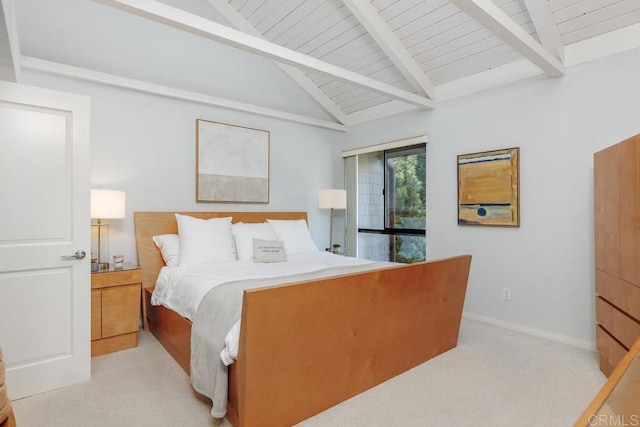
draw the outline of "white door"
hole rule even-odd
[[[88,380],[90,375],[90,257],[62,259],[79,251],[90,251],[89,99],[85,97],[0,81],[0,342],[7,369],[6,382],[10,398],[14,399]]]

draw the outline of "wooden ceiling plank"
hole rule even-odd
[[[288,32],[300,22],[310,16],[314,17],[318,11],[323,2],[322,0],[306,0],[298,7],[263,33],[268,40],[275,41],[276,38],[282,34]]]
[[[349,113],[348,116],[349,122],[352,126],[386,117],[391,115],[398,114],[415,109],[415,107],[399,101],[393,100],[369,108]]]
[[[551,8],[554,13],[558,11],[574,5],[583,1],[585,0],[549,0],[549,3]]]
[[[434,45],[433,40],[443,40],[448,41],[474,32],[479,29],[484,28],[474,21],[461,11],[457,10],[454,14],[448,16],[443,19],[436,20],[429,18],[422,20],[424,27],[421,27],[418,31],[414,31],[406,34],[406,37],[401,38],[402,42],[407,48],[410,53],[414,54],[414,50],[418,49],[417,52],[421,52],[428,49],[421,48],[422,44],[429,43]],[[398,29],[398,33],[404,29]],[[456,8],[452,4],[451,8]]]
[[[345,93],[357,90],[362,90],[362,89],[351,86],[337,82],[340,86],[337,86],[332,83],[327,84],[323,88],[323,90],[326,90],[327,95],[335,101],[334,97],[335,98]]]
[[[548,2],[536,0],[523,0],[537,33],[542,45],[560,61],[564,63],[564,43],[553,14]]]
[[[515,51],[509,46],[504,43],[481,52],[477,57],[468,57],[464,58],[459,61],[452,62],[433,69],[430,71],[438,82],[439,85],[453,80],[470,76],[473,74],[481,72],[522,59],[522,55],[519,52]]]
[[[353,70],[357,70],[362,68],[377,61],[388,60],[388,58],[373,40],[370,40],[373,42],[362,49],[362,52],[355,53],[352,55],[344,55],[327,62],[330,62],[345,68]],[[323,60],[327,60],[324,57]]]
[[[504,44],[504,42],[484,27],[477,27],[477,30],[470,32],[463,31],[466,24],[456,28],[461,30],[461,35],[444,39],[440,37],[434,37],[421,45],[421,53],[416,49],[411,49],[410,51],[416,60],[424,69],[429,70],[434,68],[434,64],[442,62],[443,58],[456,58],[453,60],[458,60],[464,57],[471,56],[475,56],[487,48],[487,45],[494,46]],[[513,16],[514,21],[522,26],[525,31],[534,31],[525,11]],[[474,21],[469,23],[476,25]],[[455,32],[449,36],[456,34]]]
[[[564,65],[554,56],[525,31],[497,6],[490,0],[451,0],[451,2],[478,22],[489,29],[506,43],[510,45],[525,57],[551,76],[560,76],[564,74]]]
[[[411,21],[399,26],[392,27],[395,33],[405,46],[411,46],[406,40],[417,34],[426,32],[432,34],[438,34],[438,32],[459,25],[468,21],[479,25],[469,17],[453,5],[449,3],[448,4],[427,13],[419,17],[415,17]],[[437,32],[430,28],[436,24],[442,29]],[[451,21],[455,17],[459,19]]]
[[[323,44],[316,47],[309,55],[326,61],[325,57],[333,52],[342,48],[342,47],[359,38],[366,35],[366,31],[361,25],[355,25]]]
[[[345,103],[342,107],[345,111],[349,111],[350,113],[361,110],[378,105],[382,104],[389,101],[389,98],[382,95],[375,94],[375,97],[358,101],[358,102],[349,103]]]
[[[64,77],[106,85],[164,97],[226,108],[279,119],[345,132],[347,127],[341,124],[283,111],[227,99],[184,90],[143,81],[95,71],[44,60],[38,58],[22,56],[22,66],[26,69]]]
[[[462,22],[464,23],[453,26],[444,31],[439,31],[433,35],[424,39],[422,42],[412,45],[408,50],[420,64],[430,59],[434,59],[445,53],[452,51],[485,39],[489,37],[497,37],[486,28],[478,25],[475,21],[471,20],[461,21],[461,18],[453,17],[457,23]],[[524,12],[513,17],[516,22],[518,23],[528,32],[533,30],[531,23],[525,18],[529,16]],[[440,29],[436,23],[432,28]],[[464,15],[460,11],[457,15]],[[420,60],[417,56],[421,56]]]
[[[440,85],[472,77],[477,74],[479,74],[503,67],[518,63],[520,61],[528,62],[537,72],[530,75],[543,75],[544,73],[537,67],[527,60],[522,57],[518,52],[512,50],[508,51],[501,55],[489,55],[493,53],[496,54],[500,52],[501,48],[497,48],[493,51],[486,53],[487,59],[483,61],[477,61],[467,66],[463,64],[452,66],[448,66],[434,72],[434,76],[437,76]],[[524,76],[520,79],[524,79],[530,76]]]
[[[512,52],[513,48],[495,36],[490,36],[460,48],[443,50],[443,54],[436,57],[429,55],[425,55],[425,59],[422,61],[422,55],[418,55],[415,59],[420,61],[422,67],[430,71],[437,68],[463,60],[468,60],[471,62],[482,56],[483,52],[500,46],[504,46],[508,50]]]
[[[96,2],[178,29],[252,53],[278,62],[328,75],[351,84],[384,94],[396,99],[427,109],[435,108],[433,101],[427,98],[389,85],[283,47],[262,39],[222,25],[198,16],[153,0],[95,0]]]
[[[563,21],[559,20],[559,27],[564,35],[564,33],[566,28],[573,26],[584,28],[592,25],[596,25],[604,21],[628,14],[640,9],[640,2],[637,0],[621,0],[621,1],[596,10],[591,10],[591,8],[578,11],[580,13],[568,20]]]
[[[403,13],[393,16],[387,15],[385,11],[381,11],[380,14],[390,27],[398,36],[402,40],[402,36],[397,31],[405,27],[416,28],[416,21],[419,21],[434,13],[440,13],[442,9],[453,9],[454,13],[459,11],[446,0],[423,2],[414,8]]]
[[[332,45],[333,41],[334,40],[347,32],[351,32],[359,26],[358,22],[353,16],[349,14],[332,25],[324,31],[315,34],[310,40],[296,48],[295,50],[301,53],[318,57],[314,52],[327,44]],[[345,7],[341,9],[343,15],[348,12]],[[340,16],[336,14],[332,14],[334,19]]]
[[[435,97],[435,87],[423,71],[379,14],[375,8],[367,1],[349,0],[343,0],[344,3],[381,48],[387,55],[398,69],[419,93],[423,94],[432,99]]]
[[[266,1],[267,0],[248,0],[246,3],[239,8],[238,9],[243,15],[248,17],[255,13],[256,11],[265,5]]]
[[[312,38],[314,34],[322,32],[328,28],[332,20],[332,16],[337,10],[333,2],[322,1],[321,6],[295,24],[285,32],[272,39],[273,42],[278,44],[295,50],[298,46]]]
[[[341,123],[346,124],[346,114],[309,78],[301,71],[294,67],[276,62],[279,67],[292,79],[310,95],[324,110],[330,114]],[[239,30],[257,37],[262,37],[259,31],[225,0],[208,0],[211,5],[221,14],[235,27]]]
[[[563,38],[568,46],[595,37],[603,35],[607,33],[617,31],[633,25],[640,25],[640,9],[612,18],[607,19],[593,25],[572,27],[560,25],[561,30],[563,34]]]
[[[334,2],[326,2],[333,6],[330,13],[312,24],[299,36],[289,42],[286,46],[297,51],[304,52],[314,48],[314,44],[319,37],[322,39],[320,44],[324,44],[325,42],[346,29],[351,28],[354,24],[344,27],[344,20],[351,18],[355,21],[346,8],[340,2],[340,7],[336,8]],[[338,26],[338,32],[336,28]],[[306,46],[311,45],[311,47]]]
[[[382,8],[376,5],[372,5],[378,13],[385,21],[391,27],[390,21],[401,15],[409,13],[415,17],[420,12],[416,12],[415,8],[422,4],[424,4],[424,0],[404,0],[395,3],[386,7]],[[428,4],[437,3],[432,0]],[[441,1],[446,1],[444,0],[438,0]]]
[[[340,105],[344,102],[350,99],[359,99],[364,98],[368,99],[374,96],[380,96],[378,94],[358,88],[352,88],[333,98],[334,101]]]
[[[611,6],[611,0],[607,1],[610,4],[606,4],[607,0],[582,0],[579,2],[563,8],[554,13],[554,17],[557,23],[561,23],[579,17],[593,13]],[[616,3],[621,0],[615,0]]]
[[[21,79],[21,57],[14,3],[13,0],[2,0],[0,3],[0,80],[4,80],[19,83]]]
[[[440,55],[436,53],[427,53],[445,49],[446,52],[456,49],[451,46],[458,46],[462,43],[468,45],[488,37],[489,36],[495,37],[490,31],[483,27],[479,26],[473,21],[468,21],[461,25],[458,25],[413,45],[409,49],[409,51],[419,63],[425,61],[417,58],[420,55],[426,54],[425,58],[436,58]]]
[[[339,48],[320,58],[323,60],[345,68],[349,68],[346,65],[355,58],[358,59],[378,51],[382,53],[377,45],[366,32],[365,34],[353,40]]]
[[[281,2],[278,7],[273,7],[268,13],[256,14],[255,18],[251,20],[258,31],[263,35],[275,25],[280,22],[296,10],[299,6],[299,2]],[[271,5],[278,4],[278,2],[269,2]]]
[[[280,4],[276,2],[265,1],[255,10],[251,13],[247,13],[243,10],[241,14],[256,28],[260,28],[259,27],[263,20],[271,16],[282,16],[284,7],[284,4]],[[259,30],[261,33],[265,33],[263,31]]]

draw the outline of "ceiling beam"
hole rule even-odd
[[[419,93],[425,95],[431,99],[435,99],[435,90],[433,84],[418,64],[381,16],[373,5],[369,1],[355,0],[341,0],[390,59],[397,68]]]
[[[564,63],[564,42],[554,17],[548,1],[532,0],[524,0],[524,3],[530,16],[539,38],[543,46],[560,61]]]
[[[164,97],[235,110],[324,128],[345,132],[348,130],[344,125],[301,115],[212,96],[119,76],[45,60],[39,58],[23,56],[21,62],[24,69],[95,83],[111,86]]]
[[[17,25],[13,0],[1,0],[0,5],[0,80],[19,82],[21,70],[20,63],[20,51],[18,34],[17,29]]]
[[[426,109],[432,109],[434,105],[430,99],[373,79],[275,44],[262,39],[216,23],[201,17],[167,5],[154,0],[95,0],[95,1],[193,34],[219,42],[286,64],[322,74],[358,87],[364,88]]]
[[[511,46],[529,60],[539,67],[546,73],[551,76],[560,76],[564,74],[564,66],[555,56],[550,53],[514,21],[490,0],[451,0],[449,1],[472,18],[485,27],[498,37]]]
[[[346,114],[336,103],[317,87],[317,85],[300,70],[294,67],[276,62],[276,65],[303,89],[328,113],[341,123],[346,124],[347,118]],[[264,39],[264,36],[243,16],[226,0],[207,0],[211,5],[230,22],[232,26],[241,31],[254,36]]]

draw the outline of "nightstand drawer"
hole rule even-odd
[[[140,285],[130,285],[102,290],[102,338],[110,337],[116,335],[137,331],[139,327],[139,312],[141,291],[140,290]]]
[[[119,270],[97,273],[92,273],[91,278],[91,285],[92,289],[96,289],[114,286],[120,286],[130,284],[138,284],[142,282],[142,270],[138,267],[137,269],[127,270]]]

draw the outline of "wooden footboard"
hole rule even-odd
[[[467,255],[453,258],[319,280],[311,282],[245,291],[244,297],[238,362],[239,426],[277,426],[292,425],[370,388],[456,346],[457,342],[471,258]]]

